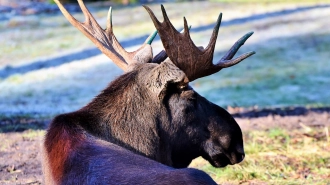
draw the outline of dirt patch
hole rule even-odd
[[[280,128],[288,130],[301,129],[308,129],[309,126],[313,128],[318,127],[322,128],[330,126],[330,108],[312,108],[308,109],[303,107],[294,107],[290,108],[286,108],[264,109],[260,110],[256,109],[252,109],[248,111],[239,110],[243,108],[228,108],[229,112],[233,115],[241,127],[243,131],[256,130],[267,130],[271,128]]]
[[[15,117],[11,118],[0,118],[0,139],[1,143],[0,152],[0,184],[41,184],[42,176],[41,166],[40,149],[41,141],[45,132],[46,124],[48,124],[50,120],[19,117]]]
[[[45,128],[49,121],[44,119],[40,120],[29,118],[22,118],[17,117],[13,118],[4,118],[0,119],[0,127],[3,131],[0,135],[1,144],[0,153],[0,184],[42,184],[42,175],[40,149],[42,139],[45,133]],[[238,108],[229,108],[229,110],[235,117],[235,118],[240,125],[243,131],[258,130],[266,130],[272,128],[280,128],[288,130],[299,129],[307,129],[310,127],[330,127],[330,108],[315,109],[297,108],[273,109],[262,109],[264,110],[252,109],[247,111],[241,112],[244,109]]]
[[[39,154],[40,148],[41,138],[42,138],[41,134],[37,136],[33,137],[27,137],[22,136],[30,131],[26,131],[25,133],[11,133],[1,134],[0,138],[4,144],[1,148],[0,154],[1,156],[0,158],[2,162],[0,164],[0,184],[41,184],[42,175],[41,166],[41,162]]]

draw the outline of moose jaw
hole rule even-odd
[[[220,13],[207,48],[196,47],[191,39],[187,22],[184,17],[184,33],[177,32],[167,17],[165,9],[161,5],[164,21],[160,23],[149,7],[144,6],[158,31],[153,33],[140,48],[133,52],[128,52],[124,50],[113,33],[111,7],[107,19],[107,26],[105,30],[101,28],[81,0],[77,0],[86,19],[83,23],[77,21],[64,7],[59,0],[55,0],[65,17],[119,67],[126,72],[116,79],[87,105],[79,110],[74,112],[60,115],[54,118],[48,129],[43,145],[43,168],[46,184],[217,184],[205,173],[196,169],[186,168],[194,158],[201,156],[216,167],[223,167],[241,162],[244,158],[243,142],[241,129],[231,115],[222,108],[210,102],[193,90],[188,83],[196,79],[213,74],[224,68],[232,66],[254,54],[250,52],[233,59],[237,51],[252,34],[248,33],[238,40],[219,62],[212,64],[214,49],[222,16]],[[153,58],[151,42],[158,33],[165,49]]]

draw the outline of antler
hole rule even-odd
[[[119,67],[125,71],[129,70],[128,69],[128,65],[139,62],[146,63],[151,61],[153,56],[151,47],[150,45],[157,33],[157,31],[150,35],[144,44],[137,50],[133,52],[127,52],[121,45],[118,41],[113,33],[112,24],[112,8],[110,7],[107,18],[107,26],[105,30],[101,28],[90,12],[84,4],[82,0],[78,0],[79,5],[82,11],[85,16],[85,22],[80,22],[75,19],[64,7],[59,0],[55,0],[56,3],[61,11],[71,24],[79,30],[86,36],[107,56]]]
[[[163,14],[164,20],[163,22],[159,22],[152,11],[149,7],[145,6],[144,7],[149,14],[158,32],[161,39],[166,52],[168,56],[175,65],[179,68],[184,71],[190,82],[191,81],[206,76],[210,75],[219,71],[223,68],[229,67],[234,65],[240,62],[250,56],[256,53],[254,52],[249,52],[244,54],[240,56],[235,59],[232,59],[238,50],[244,43],[253,33],[253,32],[248,33],[238,40],[219,62],[215,65],[212,63],[213,59],[214,50],[222,16],[222,14],[220,13],[211,37],[210,41],[208,45],[205,49],[201,49],[196,46],[193,42],[190,37],[188,25],[186,20],[184,17],[184,32],[180,33],[176,30],[170,21],[162,4],[161,9]]]

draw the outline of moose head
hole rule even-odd
[[[253,33],[248,33],[238,40],[226,54],[217,63],[213,64],[213,55],[222,16],[220,13],[209,43],[205,49],[194,44],[190,37],[189,28],[185,17],[183,33],[178,32],[171,23],[163,6],[161,6],[164,21],[160,23],[149,7],[144,6],[151,18],[156,28],[157,32],[153,33],[140,48],[133,52],[127,52],[120,44],[113,33],[111,7],[107,19],[107,26],[105,30],[101,28],[81,0],[78,2],[86,18],[85,22],[79,22],[69,13],[59,1],[55,0],[65,17],[88,38],[125,73],[116,79],[87,105],[79,110],[74,112],[57,116],[51,124],[45,139],[44,145],[49,165],[53,164],[51,160],[59,161],[55,156],[63,153],[74,152],[74,149],[68,149],[57,143],[69,138],[77,138],[75,134],[80,133],[123,147],[135,153],[175,168],[186,168],[194,158],[201,156],[216,167],[223,167],[229,164],[235,164],[241,162],[244,157],[243,141],[241,129],[232,116],[224,109],[210,102],[193,90],[189,83],[199,78],[207,76],[234,65],[254,54],[253,51],[232,59],[238,50]],[[165,49],[153,57],[151,42],[158,33]],[[75,136],[70,136],[68,130],[73,129]],[[65,136],[59,136],[65,131]],[[67,127],[62,125],[76,125]],[[77,125],[78,130],[74,130]]]

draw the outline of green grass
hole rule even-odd
[[[1,50],[6,55],[0,55],[0,67],[7,65],[13,65],[17,64],[40,57],[63,53],[70,50],[94,47],[93,43],[86,38],[67,21],[62,14],[52,16],[43,15],[33,16],[29,16],[0,22],[0,46]],[[181,3],[166,3],[165,6],[169,16],[174,25],[182,27],[183,23],[182,18],[185,15],[191,25],[196,26],[214,23],[219,13],[223,11],[225,19],[224,20],[228,18],[229,12],[237,15],[242,14],[250,15],[255,13],[282,9],[287,5],[273,6],[266,6],[262,4],[253,5],[249,6],[242,4],[223,2],[225,3],[213,2],[183,2]],[[146,11],[140,6],[135,6],[128,8],[118,7],[114,7],[113,16],[114,31],[117,37],[120,41],[130,38],[151,33],[155,29]],[[108,10],[107,6],[97,7],[90,6],[87,2],[87,7],[91,7],[91,11],[103,28],[105,25],[105,19]],[[161,17],[161,13],[159,5],[149,5],[154,10],[157,17]],[[74,16],[79,20],[84,20],[82,13],[75,13]],[[203,10],[208,9],[207,13]],[[185,7],[189,5],[189,9]]]
[[[330,106],[330,91],[328,90],[330,78],[330,65],[328,65],[330,56],[330,32],[328,28],[328,22],[323,21],[325,16],[315,16],[315,12],[310,15],[302,14],[298,16],[296,14],[256,21],[244,24],[221,27],[214,59],[219,59],[226,49],[230,48],[228,41],[232,44],[235,40],[230,41],[231,38],[240,38],[242,32],[255,31],[255,33],[241,49],[239,53],[252,50],[256,51],[256,55],[231,68],[222,70],[218,73],[198,80],[192,83],[195,89],[209,100],[224,107],[229,106],[251,107],[256,105],[260,107],[273,106],[290,106],[294,105],[313,106]],[[14,65],[37,57],[58,54],[79,48],[94,47],[92,43],[66,21],[62,15],[56,16],[40,16],[36,24],[0,29],[0,47],[5,55],[0,55],[0,67],[10,64]],[[249,5],[226,3],[195,2],[189,4],[190,9],[179,8],[187,5],[187,3],[171,3],[165,4],[169,16],[175,26],[182,25],[182,15],[186,16],[190,24],[196,27],[214,22],[219,12],[224,11],[223,21],[256,13],[287,8],[291,1],[287,1],[287,4],[279,6]],[[147,34],[155,29],[144,9],[139,7],[113,9],[114,31],[120,41],[135,36]],[[196,44],[202,43],[209,38],[212,30],[205,30],[204,32],[192,33],[192,37]],[[107,8],[91,10],[100,23],[104,27]],[[15,84],[20,84],[26,79],[26,75],[14,75],[2,80]],[[157,16],[161,18],[159,5],[151,5]],[[286,31],[292,29],[293,36],[282,35],[278,30]],[[29,97],[35,95],[35,91],[27,91],[22,96]],[[79,20],[83,20],[82,14],[74,14]],[[263,39],[266,35],[277,35],[273,38]],[[307,31],[300,33],[301,24]],[[208,9],[207,15],[203,10]]]
[[[330,141],[326,134],[328,130],[324,128],[310,128],[307,130],[297,130],[289,131],[279,128],[275,128],[268,131],[252,131],[243,133],[244,137],[246,157],[240,164],[226,167],[221,169],[213,167],[201,158],[196,159],[190,167],[196,167],[205,171],[209,174],[219,183],[233,184],[246,183],[284,184],[330,184]]]
[[[290,106],[294,105],[303,106],[330,106],[330,100],[329,84],[330,78],[330,66],[328,65],[330,57],[330,44],[330,34],[317,34],[311,33],[297,37],[275,38],[267,41],[267,47],[264,47],[263,42],[254,46],[247,46],[258,52],[257,54],[237,65],[228,69],[224,69],[218,73],[195,82],[196,89],[204,96],[210,100],[222,106],[242,106],[244,107],[256,105],[260,107],[275,106]],[[220,55],[216,55],[215,58],[220,58]]]
[[[255,33],[238,52],[257,51],[255,55],[239,64],[215,74],[195,81],[191,83],[195,90],[209,100],[221,106],[242,107],[262,107],[308,106],[313,107],[330,106],[330,93],[329,88],[330,76],[330,65],[328,65],[330,57],[330,33],[328,17],[330,15],[328,9],[320,8],[277,17],[270,17],[260,20],[220,28],[215,53],[214,60],[218,60],[235,41],[247,32],[255,30]],[[8,63],[14,65],[39,56],[49,56],[53,54],[58,54],[76,49],[95,46],[77,30],[69,24],[61,14],[57,16],[41,16],[37,26],[29,27],[20,26],[6,29],[0,29],[0,47],[5,55],[0,55],[0,68]],[[269,12],[286,9],[291,9],[300,5],[285,4],[277,6],[269,6],[257,4],[249,5],[227,3],[189,2],[190,9],[184,9],[187,3],[166,3],[165,6],[168,11],[168,15],[176,27],[183,24],[182,18],[184,14],[193,27],[214,23],[219,12],[223,11],[223,20],[227,21],[239,17],[246,17],[258,13]],[[0,80],[4,84],[3,89],[9,89],[8,93],[1,93],[2,97],[16,100],[11,102],[21,102],[20,97],[32,100],[37,97],[50,97],[53,88],[43,84],[51,84],[52,78],[62,78],[56,75],[60,68],[56,66],[54,72],[48,72],[44,75],[38,74],[39,70],[31,71],[30,73],[14,75]],[[147,34],[155,29],[148,15],[142,7],[138,7],[114,9],[113,16],[115,34],[122,40],[139,35]],[[90,93],[80,93],[85,91],[80,87],[70,87],[73,97],[67,97],[69,93],[61,93],[56,96],[67,98],[67,104],[74,105],[74,109],[83,106],[95,96],[98,91],[87,91]],[[199,32],[192,32],[191,36],[196,44],[206,46],[210,37],[212,29]],[[101,9],[92,9],[93,13],[103,27],[108,7]],[[157,17],[161,18],[160,5],[150,5]],[[97,78],[93,76],[84,82],[89,83]],[[83,21],[83,16],[78,13],[74,16]],[[152,45],[156,48],[162,44],[158,41]],[[26,85],[31,80],[35,81],[34,85]],[[67,74],[70,78],[75,76],[75,73]],[[28,88],[18,88],[20,86]]]
[[[300,3],[303,1],[299,0],[212,0],[210,1],[217,2],[223,2],[240,3]],[[312,2],[312,3],[329,2],[330,2],[329,0],[305,0],[302,2],[307,3]]]

